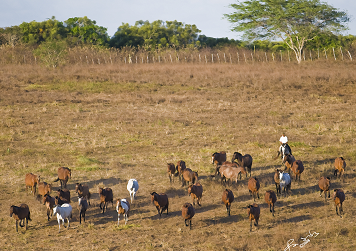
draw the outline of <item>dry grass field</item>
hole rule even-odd
[[[285,250],[288,240],[295,239],[294,244],[302,244],[305,237],[314,232],[319,233],[303,246],[294,246],[289,250],[356,250],[355,206],[356,202],[355,168],[356,160],[356,71],[354,62],[319,62],[296,64],[261,63],[249,64],[171,64],[66,66],[58,69],[48,69],[33,65],[1,65],[0,72],[0,244],[2,250],[260,250]],[[246,178],[230,186],[235,196],[229,218],[220,199],[225,186],[211,177],[215,168],[211,163],[211,155],[216,151],[226,151],[229,161],[235,151],[253,156],[252,175],[258,177],[261,183],[259,204],[262,210],[259,225],[250,232],[246,209],[253,201],[249,195]],[[25,174],[30,172],[41,175],[42,180],[53,184],[54,196],[60,184],[54,181],[59,166],[66,166],[72,169],[72,177],[69,181],[73,208],[73,217],[68,230],[63,228],[59,234],[56,217],[47,222],[46,207],[26,191],[24,182]],[[300,182],[292,182],[291,196],[277,198],[275,218],[264,201],[264,192],[269,189],[275,190],[273,179],[274,169],[281,167],[281,160],[272,160],[277,152],[282,131],[286,133],[295,158],[303,161],[305,169]],[[189,168],[199,173],[199,179],[204,189],[201,207],[196,206],[191,230],[185,226],[181,213],[183,203],[192,201],[187,194],[187,187],[182,188],[177,177],[171,185],[166,172],[166,162],[176,162],[183,159]],[[132,207],[128,225],[124,226],[123,219],[117,227],[117,213],[110,203],[106,214],[100,213],[98,187],[113,188],[114,199],[130,197],[125,185],[130,178],[136,178],[141,186]],[[332,189],[343,188],[346,196],[343,219],[336,215],[332,197],[325,202],[319,195],[317,183],[320,176],[331,176]],[[92,196],[92,204],[87,213],[87,221],[80,225],[75,190],[75,182],[88,183]],[[22,203],[29,204],[32,219],[26,232],[23,227],[16,233],[14,219],[9,217],[9,207]],[[160,219],[149,197],[152,191],[168,194],[170,204],[168,216],[164,213]],[[343,156],[348,164],[344,181],[333,177],[333,162],[337,156]]]

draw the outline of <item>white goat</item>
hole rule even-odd
[[[60,231],[60,221],[62,220],[64,227],[64,220],[67,219],[68,223],[67,229],[68,227],[69,229],[69,218],[71,217],[72,213],[72,208],[70,204],[66,203],[65,203],[60,206],[57,206],[53,208],[53,215],[57,215],[57,219],[59,227],[59,233]]]
[[[137,192],[139,188],[139,187],[138,183],[136,179],[131,179],[128,181],[127,188],[128,192],[129,190],[131,202],[132,204],[135,196],[135,195]]]

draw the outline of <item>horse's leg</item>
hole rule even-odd
[[[189,221],[189,226],[191,231],[191,218]]]
[[[338,205],[336,205],[336,214],[339,215],[338,210]]]
[[[327,191],[324,192],[325,197],[325,201],[327,201]]]
[[[252,230],[252,220],[250,218],[250,233]]]
[[[70,217],[67,218],[68,224],[67,229],[69,229],[70,223],[70,218],[69,220]]]

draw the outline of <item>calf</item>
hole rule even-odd
[[[82,216],[85,223],[85,215],[86,211],[88,208],[88,203],[85,197],[78,197],[78,207],[80,219],[80,225],[81,223],[81,222]]]
[[[270,209],[270,211],[274,217],[274,211],[275,213],[274,207],[275,203],[277,200],[276,194],[272,190],[268,190],[267,192],[266,190],[265,199],[266,203],[269,205]]]
[[[336,214],[341,216],[340,217],[342,218],[342,215],[343,211],[342,204],[345,199],[345,195],[342,189],[335,189],[334,191],[333,198],[335,203],[336,209]]]
[[[225,204],[228,215],[229,217],[230,215],[231,204],[234,200],[234,196],[233,193],[230,189],[226,189],[223,191],[222,198],[222,202]]]
[[[27,230],[28,223],[29,219],[31,221],[29,208],[28,205],[24,204],[19,205],[21,206],[16,206],[12,205],[10,208],[10,217],[13,217],[16,221],[16,232],[18,232],[18,221],[21,228],[25,226],[25,230]]]
[[[328,193],[328,198],[330,198],[330,187],[331,183],[330,181],[330,177],[321,177],[319,180],[318,185],[320,189],[320,196],[322,196],[322,192],[324,192],[325,196],[325,202],[327,199],[327,191]]]
[[[189,203],[185,203],[182,208],[182,217],[183,217],[185,221],[185,225],[190,227],[191,230],[191,220],[195,214],[195,211],[193,205]]]
[[[130,205],[128,201],[125,199],[118,199],[117,202],[116,206],[116,210],[118,214],[118,224],[119,226],[120,215],[121,213],[124,217],[125,221],[125,225],[127,224],[129,216],[130,209]]]
[[[103,215],[106,207],[107,210],[107,205],[110,201],[111,202],[113,207],[113,193],[111,188],[99,188],[100,204],[100,209],[102,209],[102,210]]]
[[[251,177],[248,181],[248,187],[250,195],[253,196],[254,202],[255,200],[256,196],[256,194],[259,200],[259,191],[258,193],[260,186],[259,180],[255,177]]]
[[[40,181],[40,177],[38,174],[38,176],[31,173],[28,173],[25,175],[25,179],[26,191],[28,190],[28,187],[31,187],[31,194],[32,192],[35,197],[36,190],[36,186],[39,182]]]
[[[248,206],[247,211],[249,217],[250,223],[250,233],[252,230],[252,220],[256,221],[254,223],[254,224],[257,228],[258,224],[258,223],[260,215],[260,209],[258,205],[259,204],[254,203],[254,204]]]
[[[195,205],[195,198],[197,201],[197,203],[200,207],[201,205],[201,203],[200,202],[202,197],[203,189],[202,185],[199,183],[195,183],[194,185],[190,185],[188,188],[188,195],[190,195],[192,199],[193,205]]]
[[[151,199],[152,203],[156,206],[156,208],[159,214],[160,219],[161,217],[161,215],[164,210],[167,210],[167,216],[168,214],[168,207],[169,205],[168,196],[165,194],[164,193],[158,194],[156,192],[152,192],[151,195]]]

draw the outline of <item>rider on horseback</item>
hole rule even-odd
[[[288,140],[287,135],[286,137],[284,133],[283,133],[279,140],[281,145],[280,145],[279,149],[278,154],[275,159],[277,159],[279,155],[281,155],[281,159],[283,160],[285,155],[287,154],[291,154],[292,156],[292,152],[291,149],[288,144]]]

